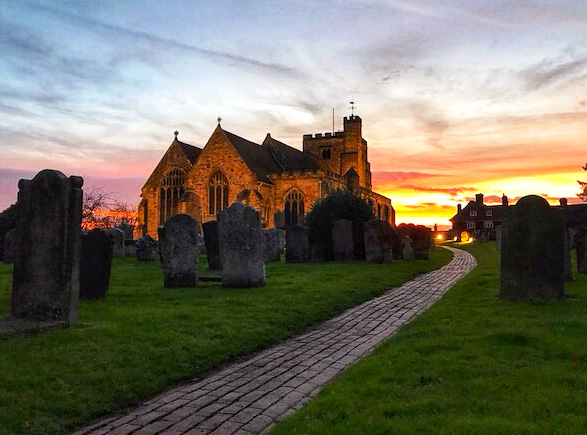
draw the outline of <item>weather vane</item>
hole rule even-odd
[[[220,124],[222,120],[223,119],[219,116],[217,119],[218,125],[220,125]]]
[[[354,115],[354,110],[356,107],[354,102],[352,101],[350,101],[351,117],[355,116]]]

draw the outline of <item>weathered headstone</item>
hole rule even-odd
[[[333,253],[335,261],[351,261],[355,259],[354,252],[353,229],[353,223],[351,220],[341,219],[339,220],[334,220],[332,229]]]
[[[264,244],[259,213],[251,207],[241,203],[235,202],[227,209],[217,214],[218,226],[218,236],[223,269],[222,276],[222,285],[226,287],[248,287],[265,286]]]
[[[103,298],[107,295],[111,273],[111,266],[113,254],[113,239],[108,235],[107,230],[99,229],[93,229],[86,234],[81,236],[81,252],[80,275],[80,300]]]
[[[414,248],[412,247],[411,240],[409,236],[405,236],[404,238],[402,255],[404,260],[413,260],[416,258]]]
[[[122,223],[120,224],[115,226],[115,228],[120,229],[124,234],[125,241],[126,240],[130,240],[134,239],[134,225],[131,225],[126,223]]]
[[[411,228],[411,234],[412,244],[414,251],[415,255],[415,259],[429,259],[429,251],[433,244],[431,245],[432,236],[431,229],[426,227],[422,225],[418,225]]]
[[[285,219],[285,215],[283,211],[278,211],[274,213],[274,220],[275,228],[282,229],[286,228]]]
[[[166,221],[164,228],[163,239],[163,243],[160,241],[164,279],[164,287],[168,288],[183,287],[196,287],[198,279],[198,229],[196,221],[186,214],[176,214]]]
[[[19,180],[18,208],[19,216],[17,225],[16,242],[17,247],[14,264],[11,311],[13,317],[34,320],[64,320],[72,324],[77,323],[78,313],[80,253],[81,247],[80,233],[83,178],[74,176],[67,177],[59,171],[51,170],[42,170],[31,180]]]
[[[210,221],[202,224],[203,231],[206,248],[206,253],[208,262],[208,266],[210,270],[222,270],[222,261],[220,252],[220,248],[218,234],[218,221]]]
[[[104,230],[106,235],[111,239],[113,248],[113,257],[124,257],[124,243],[125,239],[124,232],[117,228],[106,228]]]
[[[392,252],[390,242],[390,236],[388,233],[388,224],[381,220],[377,219],[373,219],[363,224],[366,259],[369,261],[377,263],[384,263],[392,260]]]
[[[403,259],[403,247],[397,232],[395,228],[390,225],[391,224],[386,223],[387,225],[387,230],[389,235],[390,243],[392,251],[393,259]]]
[[[310,248],[309,241],[309,232],[307,228],[299,226],[295,226],[286,228],[286,262],[290,263],[297,262],[309,262],[309,252]]]
[[[12,229],[5,234],[4,243],[4,248],[3,261],[7,263],[14,263],[14,258],[16,254],[16,229]]]
[[[509,207],[502,225],[501,261],[499,297],[502,299],[540,301],[559,300],[564,298],[564,266],[565,232],[564,217],[561,211],[550,207],[546,200],[538,196],[531,195],[521,198],[514,207]]]
[[[285,249],[286,235],[286,231],[281,229],[278,229],[279,241],[279,250],[280,254],[283,254]]]
[[[502,226],[500,225],[495,228],[496,242],[496,244],[497,250],[501,250],[502,236]]]
[[[576,231],[574,239],[575,243],[577,263],[577,271],[582,274],[587,273],[587,227],[582,227]]]
[[[280,235],[279,234],[280,230],[276,229],[270,229],[268,230],[264,230],[263,233],[265,248],[265,261],[274,262],[279,262],[280,260],[279,239]]]
[[[148,235],[144,235],[135,242],[137,261],[151,261],[155,259],[157,246],[158,246],[155,240]]]

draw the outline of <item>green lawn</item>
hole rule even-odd
[[[395,262],[384,266],[365,262],[305,264],[267,264],[267,287],[258,289],[223,289],[218,283],[208,283],[196,289],[163,289],[161,271],[157,263],[140,263],[133,259],[115,259],[109,294],[105,300],[81,302],[80,307],[80,327],[30,336],[0,340],[0,433],[55,433],[64,432],[107,413],[135,404],[183,380],[198,376],[236,357],[252,353],[300,332],[310,325],[323,321],[352,306],[369,299],[422,273],[439,267],[451,258],[450,252],[439,249],[433,251],[429,261]],[[9,313],[11,279],[11,267],[0,262],[0,313]]]
[[[568,299],[563,302],[547,303],[506,302],[498,300],[498,253],[493,243],[456,245],[471,252],[477,257],[479,266],[460,282],[429,310],[386,342],[371,356],[353,366],[339,378],[328,386],[308,405],[275,427],[272,434],[413,434],[419,433],[460,434],[578,434],[587,432],[587,275],[576,276],[576,281],[567,285]]]

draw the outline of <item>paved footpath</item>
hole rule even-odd
[[[80,434],[140,435],[147,434],[258,434],[270,427],[280,418],[300,408],[321,390],[325,384],[358,359],[373,351],[376,346],[433,304],[456,282],[476,266],[475,258],[463,250],[446,247],[454,253],[452,261],[440,269],[420,276],[374,299],[355,307],[299,336],[295,337],[262,352],[243,362],[236,363],[206,378],[167,392],[143,404],[126,416],[107,419],[75,433]]]

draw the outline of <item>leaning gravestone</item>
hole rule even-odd
[[[152,261],[155,259],[157,243],[148,235],[144,235],[135,242],[137,261]]]
[[[309,231],[307,228],[299,226],[294,226],[286,228],[286,242],[285,246],[286,252],[286,263],[305,262],[309,262],[309,256],[310,247],[309,242]]]
[[[204,235],[204,239],[206,247],[206,253],[208,262],[208,266],[210,270],[222,270],[222,262],[221,258],[219,241],[218,236],[218,221],[210,221],[202,224],[203,231]]]
[[[16,318],[22,318],[39,321],[50,320],[66,320],[71,325],[77,323],[78,313],[80,253],[81,246],[80,233],[83,178],[74,176],[67,177],[59,171],[51,170],[42,170],[31,180],[20,180],[18,198],[17,248],[14,262],[11,313]]]
[[[539,301],[559,300],[564,298],[564,266],[565,232],[564,217],[561,211],[550,207],[547,201],[542,197],[532,195],[521,198],[514,207],[509,207],[502,225],[501,263],[499,299]]]
[[[111,266],[113,254],[113,242],[106,230],[100,229],[93,229],[86,234],[81,236],[81,252],[80,275],[80,300],[103,298],[107,295],[111,273]]]
[[[176,214],[166,221],[164,228],[163,239],[163,244],[160,239],[161,253],[164,276],[164,288],[187,287],[196,287],[198,279],[198,229],[196,221],[186,214]]]
[[[587,228],[584,227],[577,230],[574,239],[576,251],[577,265],[577,271],[582,274],[587,273]]]
[[[227,209],[217,214],[219,243],[222,260],[222,286],[227,287],[253,287],[265,285],[264,247],[260,217],[258,212],[251,207],[241,203],[235,202]]]
[[[384,263],[392,260],[392,252],[390,242],[390,237],[388,233],[388,224],[381,220],[377,219],[373,219],[363,223],[363,227],[366,258],[369,261],[377,263]]]
[[[111,239],[113,248],[113,257],[124,257],[124,243],[125,239],[124,232],[117,228],[107,228],[103,230],[107,236]]]
[[[342,219],[338,220],[334,220],[332,230],[332,244],[334,259],[336,261],[351,261],[355,259],[354,252],[353,227],[353,223],[351,220]]]
[[[4,248],[3,261],[6,263],[13,263],[16,252],[16,229],[12,229],[5,234],[4,244]]]
[[[265,247],[265,261],[272,262],[280,262],[280,257],[279,234],[280,230],[276,229],[269,229],[264,231],[263,232],[264,241]]]
[[[416,258],[414,249],[411,244],[411,240],[409,236],[405,236],[404,238],[402,255],[404,260],[413,260]]]

